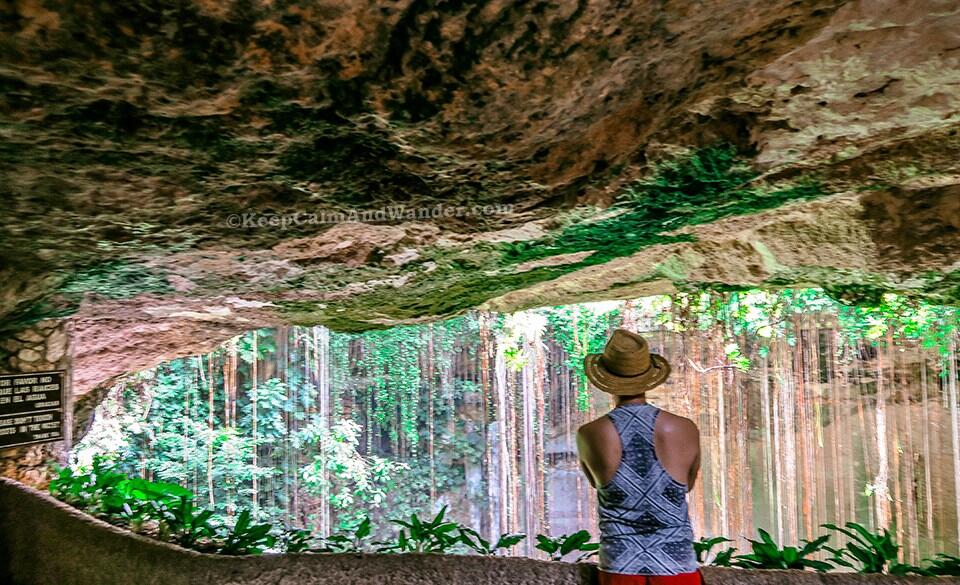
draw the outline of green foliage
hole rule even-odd
[[[347,531],[334,534],[324,539],[320,547],[316,548],[316,552],[340,553],[349,552],[360,552],[366,548],[368,540],[371,535],[371,522],[369,518],[365,516],[352,531]]]
[[[460,526],[459,529],[459,538],[461,543],[481,555],[488,556],[497,554],[497,552],[511,548],[526,538],[526,534],[502,534],[496,543],[492,544],[488,541],[482,538],[479,533],[472,529]]]
[[[832,562],[837,565],[855,570],[861,573],[886,573],[901,575],[919,571],[916,567],[897,562],[899,547],[892,535],[885,529],[875,533],[870,531],[862,525],[852,522],[846,522],[844,529],[834,524],[824,524],[823,527],[841,533],[850,539],[842,549],[826,547],[833,555]]]
[[[584,359],[587,354],[601,352],[605,344],[608,332],[617,322],[621,312],[608,303],[595,303],[591,304],[563,306],[540,310],[546,314],[551,330],[550,335],[564,350],[567,355],[565,366],[571,369],[578,383],[577,392],[577,408],[582,412],[588,410],[591,393],[584,372]]]
[[[285,531],[279,539],[282,548],[285,552],[292,553],[298,553],[310,550],[310,546],[313,539],[311,532],[305,529],[294,529]]]
[[[51,494],[67,503],[96,515],[116,515],[124,512],[123,506],[127,499],[122,485],[128,480],[126,476],[113,470],[108,460],[103,457],[95,457],[89,471],[67,467],[59,469],[57,475],[51,482],[48,488]]]
[[[733,557],[732,564],[741,568],[762,569],[794,569],[803,570],[807,568],[811,568],[819,572],[826,572],[832,568],[830,564],[823,561],[819,561],[807,557],[824,549],[825,544],[829,539],[829,535],[822,536],[812,541],[806,541],[803,547],[799,548],[791,546],[780,547],[765,530],[759,529],[761,541],[749,540],[752,546],[752,553]]]
[[[297,445],[302,448],[308,445],[318,446],[320,451],[309,464],[301,468],[302,485],[307,493],[315,495],[328,494],[332,506],[341,513],[341,528],[348,528],[353,521],[359,521],[354,515],[363,513],[360,503],[370,508],[379,508],[385,503],[388,493],[396,484],[396,475],[408,467],[404,464],[380,457],[363,455],[359,449],[360,426],[350,420],[342,420],[327,428],[316,418],[299,432]]]
[[[731,146],[715,146],[696,151],[658,165],[650,177],[631,184],[621,196],[618,204],[594,221],[575,221],[551,237],[533,242],[523,242],[504,245],[504,263],[513,264],[574,252],[593,251],[592,255],[580,262],[564,267],[569,270],[606,262],[614,258],[626,256],[653,244],[692,240],[690,235],[665,235],[684,226],[703,224],[733,215],[747,214],[773,208],[793,200],[814,198],[823,195],[822,187],[811,181],[777,190],[766,190],[751,184],[757,175]]]
[[[390,522],[401,527],[394,542],[379,542],[378,552],[416,552],[445,553],[451,550],[461,542],[456,533],[459,527],[457,523],[444,520],[447,508],[445,505],[430,522],[422,520],[415,513],[411,515],[409,521],[394,519]]]
[[[173,291],[165,276],[144,266],[118,260],[111,260],[77,272],[62,285],[58,292],[71,299],[79,300],[83,294],[92,293],[111,299],[129,298],[145,292],[168,293]]]
[[[552,560],[559,561],[569,554],[575,552],[583,553],[576,559],[577,563],[598,554],[600,544],[590,542],[591,537],[588,531],[581,530],[572,534],[555,537],[540,534],[536,536],[537,543],[535,548],[548,554]]]
[[[704,537],[699,540],[692,542],[698,563],[702,565],[706,564],[714,547],[720,544],[725,543],[732,542],[731,540],[723,537]],[[732,547],[720,552],[712,559],[712,564],[720,566],[729,566],[730,558],[735,550]]]
[[[929,564],[925,568],[925,572],[931,575],[938,576],[960,576],[960,557],[941,553],[933,559],[925,559]]]
[[[165,498],[157,498],[148,500],[145,505],[149,511],[148,516],[158,521],[159,539],[164,540],[172,540],[182,546],[195,549],[202,539],[212,539],[216,534],[216,530],[211,520],[214,514],[213,510],[198,509],[194,507],[193,494],[183,495],[171,501]]]
[[[136,526],[148,521],[156,523],[155,537],[186,547],[229,555],[259,554],[279,543],[282,550],[293,554],[307,550],[336,553],[364,551],[372,534],[372,521],[365,516],[349,531],[342,531],[322,540],[318,547],[312,548],[313,536],[308,529],[290,529],[282,532],[278,540],[271,523],[255,524],[250,510],[241,510],[232,528],[216,525],[213,511],[195,507],[193,493],[179,485],[127,477],[113,468],[111,462],[97,456],[89,469],[62,468],[50,485],[51,493],[69,503],[100,515],[113,522]],[[822,526],[847,536],[850,540],[841,550],[825,546],[829,536],[825,535],[800,547],[781,547],[761,528],[759,541],[750,540],[753,549],[750,554],[734,556],[735,549],[731,547],[718,553],[710,564],[753,569],[813,569],[822,573],[833,568],[829,563],[808,558],[823,549],[833,553],[833,564],[865,573],[877,573],[956,576],[960,573],[960,558],[944,554],[928,560],[925,569],[897,562],[898,547],[888,531],[872,533],[859,524],[847,523],[844,529],[830,523]],[[423,520],[414,512],[408,520],[394,519],[390,521],[401,528],[393,540],[372,543],[378,552],[452,553],[465,549],[483,555],[494,555],[516,545],[527,537],[523,534],[503,534],[493,545],[475,530],[448,519],[445,505],[430,521]],[[557,561],[579,551],[578,562],[597,554],[600,544],[590,542],[590,533],[582,530],[572,534],[555,537],[537,534],[535,547]],[[693,544],[698,562],[704,564],[714,547],[730,540],[722,537],[702,538]]]
[[[223,544],[218,551],[222,554],[234,555],[260,554],[264,549],[273,546],[276,542],[277,538],[269,533],[273,527],[269,524],[252,524],[250,510],[243,510],[239,515],[235,524],[231,531],[227,534]]]

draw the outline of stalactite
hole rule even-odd
[[[948,381],[949,411],[951,430],[954,479],[954,499],[956,503],[957,541],[960,547],[960,408],[958,408],[958,384],[957,361],[957,334],[953,333],[950,337],[948,358],[949,362],[948,368],[949,376]]]
[[[251,501],[254,517],[259,517],[259,488],[258,459],[259,446],[258,423],[258,365],[259,361],[258,344],[258,333],[255,329],[251,334],[251,403],[252,447],[252,486]]]
[[[208,385],[208,427],[207,450],[207,481],[208,501],[211,508],[215,508],[215,503],[213,473],[213,452],[214,430],[214,388],[213,365],[213,357],[212,353],[208,358],[207,387]]]
[[[917,479],[915,466],[916,458],[916,452],[914,440],[913,419],[913,396],[905,376],[906,366],[902,361],[897,370],[900,376],[905,415],[905,445],[904,455],[906,462],[904,488],[906,492],[906,509],[908,520],[909,541],[917,546],[906,549],[910,555],[909,562],[916,564],[920,561],[916,551],[919,545],[919,529],[917,509]]]
[[[485,485],[487,490],[488,505],[487,528],[485,532],[491,542],[499,536],[497,522],[495,515],[495,506],[491,504],[496,501],[495,486],[496,479],[493,473],[494,466],[493,459],[494,450],[490,430],[491,398],[490,361],[492,353],[491,343],[490,316],[485,312],[479,312],[478,321],[480,342],[479,359],[480,381],[480,390],[482,398],[482,431]]]
[[[771,413],[770,396],[770,380],[768,354],[761,356],[761,411],[763,419],[761,426],[763,433],[763,449],[764,469],[766,482],[768,502],[768,510],[780,510],[780,499],[775,495],[776,483],[775,479],[780,476],[778,473],[775,477],[774,462],[773,437],[772,433],[776,415]],[[782,541],[782,523],[778,512],[774,517],[775,523],[772,529]]]
[[[884,373],[884,365],[883,352],[878,349],[876,370],[877,380],[877,391],[875,399],[875,434],[878,457],[878,470],[873,482],[873,490],[876,507],[877,526],[881,528],[889,528],[891,520],[889,501],[889,451],[887,443],[888,436],[886,411],[888,391]]]
[[[729,518],[730,502],[728,496],[727,473],[729,466],[727,455],[727,421],[724,376],[722,370],[716,370],[713,376],[716,380],[715,395],[718,438],[716,442],[716,449],[717,473],[714,474],[719,484],[720,513],[719,524],[716,534],[729,534],[730,522]]]
[[[537,469],[536,499],[537,505],[537,525],[540,532],[549,533],[549,527],[546,492],[547,488],[546,476],[545,443],[546,427],[548,423],[545,405],[546,396],[545,379],[546,358],[542,336],[546,321],[544,318],[535,331],[532,350],[534,360],[533,371],[534,378],[533,387],[536,411],[535,461]]]
[[[812,529],[809,521],[813,515],[813,494],[812,481],[809,464],[813,455],[809,441],[809,429],[810,421],[808,405],[807,370],[804,358],[806,346],[804,339],[805,333],[800,316],[795,314],[792,320],[795,338],[791,375],[797,416],[798,453],[795,460],[800,478],[798,501],[801,509],[797,523],[797,534],[792,538],[797,539],[800,532],[804,532],[804,537],[812,540]]]
[[[500,532],[505,534],[513,529],[512,518],[514,514],[513,503],[510,497],[512,490],[510,486],[512,467],[510,460],[514,452],[509,437],[509,422],[507,377],[505,351],[503,344],[498,340],[496,345],[495,364],[496,416],[498,428],[498,439],[499,471],[498,484],[499,488]]]
[[[931,427],[929,405],[929,394],[927,377],[928,363],[926,357],[922,355],[920,370],[920,381],[922,401],[922,412],[923,418],[922,433],[924,478],[925,498],[926,536],[929,541],[934,541],[934,526],[935,504],[933,497],[932,464],[930,441],[930,431]]]

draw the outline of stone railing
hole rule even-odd
[[[446,585],[588,585],[596,582],[596,566],[588,563],[574,564],[517,558],[415,554],[391,555],[353,554],[291,554],[233,557],[197,553],[132,533],[89,516],[38,491],[11,480],[0,478],[0,583],[15,585]],[[749,571],[733,569],[705,568],[705,582],[710,585],[789,585],[822,584],[850,585],[874,583],[888,585],[960,583],[959,579],[904,578],[847,574],[827,574],[793,571]]]

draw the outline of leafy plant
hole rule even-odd
[[[693,546],[698,563],[702,565],[706,564],[712,550],[716,546],[723,543],[732,542],[732,540],[722,537],[714,537],[710,538],[704,537],[698,541],[694,541]],[[722,566],[730,566],[730,560],[736,549],[732,547],[725,550],[718,552],[711,564]]]
[[[150,511],[148,515],[158,521],[159,537],[163,540],[173,540],[182,546],[193,548],[202,538],[211,538],[216,535],[216,530],[211,521],[214,511],[195,508],[192,495],[188,491],[188,495],[182,495],[172,502],[161,499],[149,500],[146,505]]]
[[[541,534],[536,535],[537,543],[534,547],[550,555],[551,560],[561,560],[568,554],[574,552],[583,552],[575,561],[579,562],[596,555],[600,547],[599,543],[591,543],[589,531],[581,530],[576,533],[554,537]]]
[[[737,549],[733,546],[722,551],[718,552],[710,564],[714,566],[729,567],[733,566],[732,562],[734,554]]]
[[[832,562],[837,565],[855,570],[861,573],[888,573],[898,575],[917,573],[920,569],[911,565],[903,564],[897,561],[900,546],[896,543],[892,535],[885,529],[875,533],[870,531],[862,525],[852,522],[847,522],[844,529],[833,524],[824,524],[823,527],[839,532],[850,538],[844,547],[839,549],[826,547],[833,555]]]
[[[480,536],[478,532],[470,528],[461,526],[459,529],[459,538],[462,543],[479,554],[488,556],[495,555],[498,551],[508,549],[514,546],[526,538],[526,534],[502,534],[495,544],[491,545],[491,543]]]
[[[392,519],[391,522],[401,526],[396,542],[390,543],[383,543],[377,552],[428,552],[445,553],[461,541],[452,533],[459,528],[456,523],[443,520],[447,509],[445,505],[436,516],[429,522],[422,521],[416,513],[412,514],[409,521]]]
[[[126,476],[113,470],[109,461],[104,457],[98,456],[93,459],[90,471],[68,467],[59,469],[57,475],[51,482],[48,488],[51,494],[65,502],[79,508],[83,508],[92,514],[115,515],[123,514],[127,497],[121,485],[128,480]]]
[[[363,550],[363,543],[369,536],[371,532],[371,523],[369,518],[364,518],[350,535],[341,533],[332,535],[323,540],[322,546],[314,550],[321,552],[339,553],[344,552],[357,552]]]
[[[732,564],[739,567],[754,569],[802,569],[811,568],[819,572],[826,572],[833,567],[828,563],[806,557],[824,549],[825,544],[829,539],[829,535],[822,536],[812,541],[804,541],[805,545],[801,548],[790,546],[780,547],[765,530],[759,529],[761,541],[749,540],[752,546],[752,553],[733,557]]]
[[[940,553],[933,559],[924,559],[930,563],[924,570],[931,575],[938,576],[960,576],[960,557]]]
[[[270,534],[271,524],[252,524],[250,510],[243,510],[239,515],[237,521],[232,530],[226,537],[222,546],[219,551],[222,554],[234,555],[253,554],[260,554],[263,549],[273,546],[276,542],[276,537]]]
[[[281,537],[281,543],[284,551],[290,553],[299,553],[310,549],[310,544],[313,537],[311,531],[304,529],[292,529],[284,532]]]

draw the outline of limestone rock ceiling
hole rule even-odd
[[[81,393],[118,374],[201,349],[246,328],[281,323],[321,323],[343,330],[359,330],[450,315],[477,306],[505,309],[661,292],[703,284],[829,287],[853,300],[891,289],[954,303],[960,294],[960,5],[955,1],[730,0],[645,2],[529,1],[148,1],[110,2],[19,0],[0,7],[0,171],[0,317],[9,331],[43,318],[70,317],[74,337],[75,383]],[[424,218],[352,217],[351,212],[434,210],[440,204],[454,215]],[[338,213],[360,221],[332,224],[309,215]],[[701,185],[687,181],[693,171],[707,173]],[[280,213],[290,225],[269,225]]]

